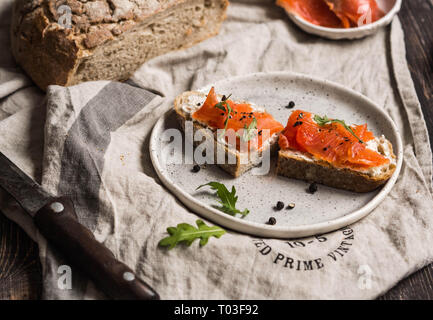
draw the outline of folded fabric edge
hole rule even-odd
[[[414,146],[416,158],[419,163],[424,175],[425,181],[431,194],[433,194],[432,169],[432,155],[430,142],[426,124],[417,94],[409,69],[406,58],[406,53],[404,33],[399,19],[395,18],[391,26],[390,39],[391,58],[394,76],[397,85],[397,89],[409,122],[411,131],[414,138]],[[422,136],[420,139],[415,139],[415,133]]]

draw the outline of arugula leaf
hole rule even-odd
[[[254,138],[256,136],[256,132],[255,131],[257,128],[257,119],[254,117],[252,122],[248,126],[245,124],[242,138],[244,142],[247,142]]]
[[[353,131],[345,122],[344,120],[333,119],[329,119],[326,115],[323,117],[321,117],[317,115],[314,116],[314,121],[320,125],[321,126],[323,126],[329,123],[339,123],[344,126],[344,128],[352,134],[360,143],[364,143]]]
[[[236,208],[236,203],[238,199],[238,196],[236,196],[236,190],[233,185],[230,193],[224,184],[217,182],[210,182],[200,186],[195,190],[197,190],[205,186],[210,186],[212,190],[217,190],[217,196],[221,199],[218,201],[221,205],[221,207],[215,207],[222,211],[233,216],[237,214],[242,214],[240,215],[245,216],[249,213],[249,209],[245,209],[241,211]]]
[[[227,232],[219,226],[215,226],[211,227],[206,225],[201,219],[196,220],[197,228],[189,224],[185,223],[178,224],[177,227],[168,227],[167,232],[171,235],[161,240],[160,240],[158,245],[161,246],[168,247],[169,250],[173,248],[182,241],[189,247],[195,240],[201,238],[199,243],[201,247],[207,244],[210,237],[215,236],[213,237],[219,238]]]

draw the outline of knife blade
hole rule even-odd
[[[101,243],[96,240],[92,232],[77,221],[72,200],[66,197],[54,197],[44,190],[41,186],[28,176],[0,151],[0,187],[6,192],[32,217],[40,233],[69,260],[72,264],[86,274],[105,294],[114,299],[158,300],[160,296],[150,286],[136,276],[130,268],[116,259],[113,253]]]
[[[43,207],[53,197],[42,189],[41,186],[31,179],[2,153],[0,151],[0,186],[12,196],[20,205],[25,211],[33,217],[37,211]]]

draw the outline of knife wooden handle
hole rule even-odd
[[[129,300],[158,300],[159,296],[150,286],[138,278],[130,268],[116,259],[112,252],[106,247],[95,239],[93,233],[77,221],[72,202],[67,198],[61,197],[55,199],[38,211],[34,217],[35,223],[42,235],[55,247],[64,254],[65,258],[87,275],[105,293],[110,297],[114,299]]]

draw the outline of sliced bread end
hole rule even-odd
[[[303,180],[310,182],[314,182],[337,188],[361,193],[364,192],[369,192],[383,185],[392,175],[396,167],[395,162],[393,161],[373,172],[356,170],[349,168],[338,168],[325,161],[317,160],[308,154],[290,150],[280,150],[278,156],[277,173],[285,177]],[[385,142],[391,150],[391,157],[395,160],[395,156],[392,152],[392,146],[390,142],[385,139]]]

